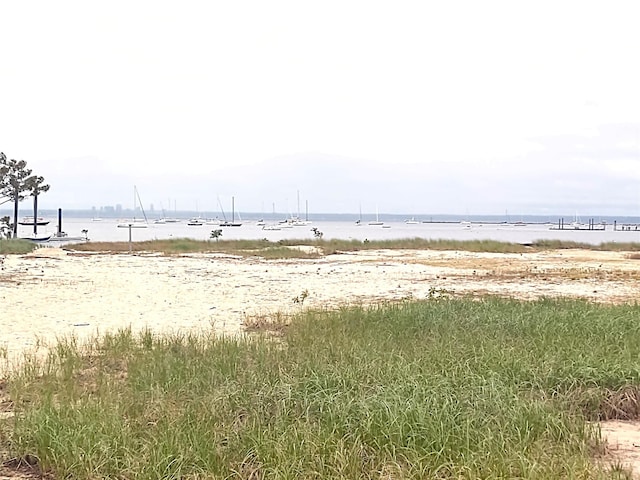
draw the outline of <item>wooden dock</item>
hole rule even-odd
[[[622,224],[618,225],[614,220],[613,229],[615,231],[620,231],[639,232],[640,230],[640,224]]]
[[[557,226],[550,227],[550,230],[568,230],[591,231],[606,231],[606,223],[596,223],[594,219],[589,219],[588,223],[586,224],[579,222],[574,221],[565,225],[563,217],[558,222]]]

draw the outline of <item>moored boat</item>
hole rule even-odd
[[[20,225],[27,226],[31,226],[35,224],[39,226],[43,226],[47,225],[51,222],[50,221],[45,219],[42,217],[38,217],[35,221],[33,216],[25,216],[17,223]]]
[[[51,233],[41,234],[34,233],[30,235],[25,237],[21,237],[21,239],[30,241],[35,242],[43,243],[47,242],[51,239],[52,235]]]

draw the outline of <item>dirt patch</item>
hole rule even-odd
[[[640,421],[628,421],[612,420],[599,423],[603,440],[605,440],[603,457],[599,459],[605,467],[627,472],[635,479],[640,479]]]

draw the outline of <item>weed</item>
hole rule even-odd
[[[293,298],[293,302],[297,304],[304,304],[304,301],[308,298],[309,294],[308,290],[306,289],[302,291],[301,294]]]

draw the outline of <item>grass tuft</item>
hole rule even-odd
[[[15,254],[24,254],[29,253],[35,250],[39,246],[35,243],[27,240],[17,239],[0,239],[0,255]]]

